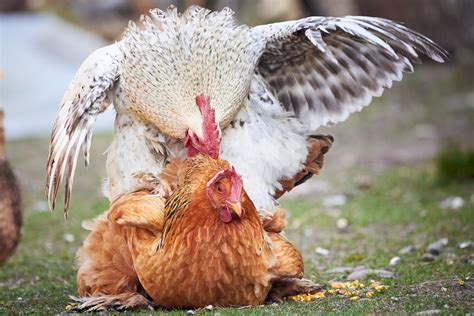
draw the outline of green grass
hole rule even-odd
[[[437,168],[439,181],[445,182],[458,181],[465,181],[474,180],[474,149],[463,149],[458,146],[451,146],[439,154],[436,159]]]
[[[327,274],[325,270],[338,266],[362,266],[392,270],[397,278],[381,281],[390,288],[370,300],[351,301],[345,297],[330,297],[308,303],[286,302],[282,304],[240,309],[214,309],[221,314],[305,314],[317,312],[367,313],[396,312],[415,312],[432,309],[440,309],[445,313],[463,314],[474,310],[473,266],[466,263],[464,259],[473,253],[472,249],[458,249],[457,243],[464,240],[474,240],[474,209],[472,199],[474,184],[472,180],[441,182],[437,176],[436,163],[417,166],[401,167],[370,174],[375,180],[369,188],[359,189],[354,183],[351,175],[345,185],[336,187],[350,194],[347,202],[336,215],[322,206],[320,197],[285,201],[284,206],[289,209],[288,236],[304,253],[307,276],[315,281],[326,283],[333,279],[344,280],[344,275]],[[26,140],[9,144],[12,161],[24,189],[24,223],[22,240],[16,252],[0,269],[0,314],[36,313],[41,314],[61,313],[68,304],[68,296],[75,294],[74,254],[87,234],[80,226],[81,221],[99,214],[106,209],[107,203],[98,189],[103,170],[104,157],[99,154],[104,151],[109,140],[109,136],[101,136],[94,140],[92,164],[88,171],[80,168],[73,195],[70,217],[66,222],[60,211],[52,213],[37,210],[41,207],[44,173],[38,166],[38,157],[46,157],[45,140]],[[433,263],[424,263],[420,259],[428,244],[444,237],[449,238],[449,245]],[[451,195],[461,196],[467,201],[463,208],[457,210],[441,209],[438,202]],[[402,263],[391,268],[388,263],[391,257],[398,255],[398,249],[408,245],[415,245],[416,251],[402,256]],[[336,219],[341,216],[347,218],[350,224],[347,232],[339,232],[336,227]],[[315,255],[314,250],[317,245],[331,250],[327,257]],[[65,241],[64,234],[72,234],[76,239],[71,242]],[[465,285],[459,285],[456,280],[465,280]],[[36,152],[37,156],[28,155],[29,150]]]

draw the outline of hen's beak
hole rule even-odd
[[[243,210],[241,204],[241,202],[237,202],[235,203],[229,203],[228,206],[232,214],[234,214],[239,218],[241,218],[243,214]]]

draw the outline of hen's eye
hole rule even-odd
[[[223,189],[220,183],[217,183],[216,185],[216,189],[218,193],[223,193]]]

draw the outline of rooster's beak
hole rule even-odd
[[[228,206],[231,212],[237,216],[239,218],[241,218],[243,214],[243,210],[241,204],[241,202],[237,202],[235,203],[229,203]]]

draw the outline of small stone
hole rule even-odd
[[[454,209],[454,210],[462,208],[465,204],[465,202],[463,198],[458,196],[453,196],[446,198],[440,203],[440,207],[444,209]]]
[[[366,278],[369,274],[374,274],[381,278],[391,278],[395,277],[393,272],[379,269],[361,269],[359,270],[355,270],[350,274],[347,276],[347,280],[360,280]]]
[[[402,248],[397,252],[402,255],[407,254],[414,251],[415,248],[411,245],[407,246],[406,246]]]
[[[441,312],[442,311],[438,309],[434,309],[432,310],[427,310],[416,313],[415,315],[429,315],[440,314]]]
[[[213,305],[209,305],[204,308],[207,310],[213,310]]]
[[[333,274],[344,273],[350,272],[354,270],[354,268],[350,267],[337,267],[325,271],[325,273],[329,274]]]
[[[63,240],[67,242],[71,243],[75,241],[75,236],[73,234],[67,233],[63,235]]]
[[[336,226],[339,231],[343,232],[347,231],[348,225],[349,227],[349,223],[348,219],[344,218],[339,218],[336,222]]]
[[[187,311],[186,312],[186,316],[190,316],[195,315],[195,314],[194,310],[189,310]]]
[[[446,292],[447,292],[448,289],[445,287],[441,287],[441,291]]]
[[[394,266],[400,263],[401,259],[401,258],[397,256],[392,258],[391,257],[389,264],[391,265],[389,266]]]
[[[422,256],[422,261],[425,262],[431,262],[435,260],[435,256],[430,253],[424,253]]]
[[[397,302],[401,300],[397,297],[391,297],[390,299],[395,302]]]
[[[472,259],[468,259],[467,263],[470,265],[474,265],[474,259],[470,258]]]
[[[329,250],[321,247],[316,247],[315,252],[317,254],[322,256],[326,256],[330,254]]]
[[[460,249],[464,249],[472,247],[472,241],[462,241],[464,242],[460,242],[458,245]]]
[[[338,194],[334,195],[328,196],[323,199],[323,206],[327,208],[333,208],[343,206],[345,203],[346,205],[347,198],[345,195],[341,194]]]
[[[444,247],[447,245],[448,245],[448,240],[447,238],[443,238],[439,240],[428,245],[427,249],[429,253],[433,254],[434,255],[439,255]]]

